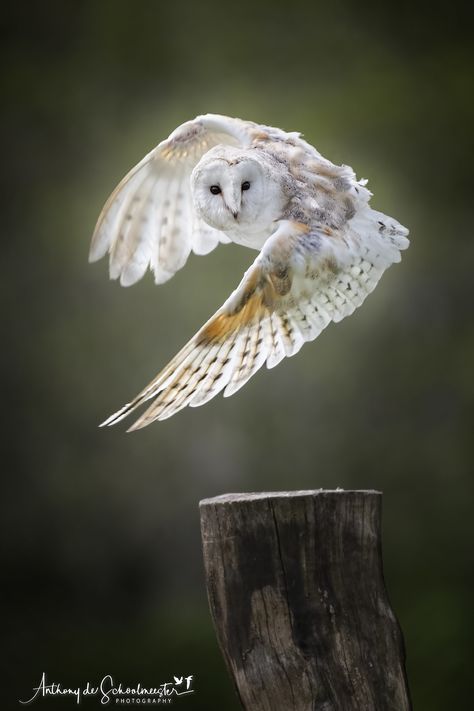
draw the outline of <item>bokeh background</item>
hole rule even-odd
[[[473,66],[467,5],[326,1],[192,2],[85,0],[10,4],[1,17],[2,135],[2,362],[3,389],[2,578],[4,647],[8,660],[0,692],[2,709],[17,708],[43,674],[66,685],[94,682],[109,672],[122,682],[160,683],[175,673],[195,674],[196,695],[180,700],[182,708],[228,710],[239,708],[217,647],[208,612],[202,568],[198,508],[199,499],[231,491],[333,487],[382,489],[384,493],[384,563],[389,594],[404,631],[411,690],[416,711],[469,708],[472,671],[473,368],[474,340],[471,325],[474,242],[472,232]],[[150,275],[128,290],[108,280],[106,262],[87,265],[89,239],[103,202],[124,173],[178,124],[205,111],[234,115],[301,132],[329,159],[354,166],[359,177],[368,177],[374,205],[411,228],[412,245],[400,264],[390,269],[363,308],[274,370],[260,373],[232,399],[220,398],[129,436],[122,427],[99,431],[96,424],[139,391],[224,300],[254,256],[230,244],[205,258],[196,257],[169,283],[157,289]],[[72,708],[73,701],[45,701],[37,707]]]

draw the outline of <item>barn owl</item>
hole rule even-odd
[[[191,251],[202,256],[221,243],[233,242],[260,252],[233,293],[162,371],[129,403],[107,419],[102,425],[116,424],[145,402],[149,406],[129,430],[135,430],[169,417],[187,406],[201,406],[223,390],[226,397],[240,389],[264,363],[271,369],[285,357],[295,355],[306,341],[313,341],[331,321],[336,322],[351,314],[374,288],[387,266],[400,261],[400,250],[408,248],[407,229],[393,219],[369,207],[371,194],[349,166],[335,166],[302,138],[300,134],[221,115],[206,114],[179,126],[126,175],[106,202],[95,228],[90,251],[90,261],[96,261],[108,252],[110,277],[127,287],[139,280],[150,266],[157,284],[164,283],[183,267]]]

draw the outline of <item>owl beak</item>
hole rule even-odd
[[[240,189],[239,192],[233,191],[232,197],[228,201],[227,206],[234,218],[234,220],[237,220],[239,214],[240,208],[240,200],[241,202]]]
[[[233,200],[231,204],[226,203],[226,206],[229,211],[233,216],[235,221],[236,220],[237,220],[239,213],[240,207],[237,203],[238,202],[234,201]]]

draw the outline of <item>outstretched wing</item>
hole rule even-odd
[[[129,430],[139,429],[156,420],[168,418],[184,407],[202,405],[224,389],[224,397],[233,394],[266,362],[268,368],[274,367],[286,356],[291,356],[298,352],[304,342],[314,340],[331,321],[337,322],[354,311],[375,287],[384,270],[392,263],[400,261],[400,251],[408,246],[407,230],[394,220],[373,212],[385,220],[366,220],[364,237],[346,226],[344,233],[335,233],[328,228],[314,227],[291,221],[280,221],[277,231],[271,236],[235,291],[216,313],[137,397],[105,421],[102,425],[114,425],[145,402],[153,402]]]
[[[92,263],[110,252],[110,278],[118,279],[124,287],[133,284],[143,276],[148,266],[153,270],[156,283],[163,283],[185,264],[191,250],[198,254],[206,254],[216,247],[218,243],[230,241],[223,233],[210,227],[195,214],[190,187],[191,172],[202,156],[212,147],[221,144],[246,147],[250,143],[256,124],[228,117],[209,114],[183,124],[153,150],[126,175],[108,199],[99,217],[92,240],[89,259]]]

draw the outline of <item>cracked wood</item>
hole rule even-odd
[[[411,709],[405,670],[405,655],[401,631],[389,602],[383,578],[381,550],[381,493],[373,491],[332,491],[317,490],[256,494],[232,494],[202,501],[200,505],[204,559],[209,602],[219,643],[243,708],[254,711],[406,711]]]

